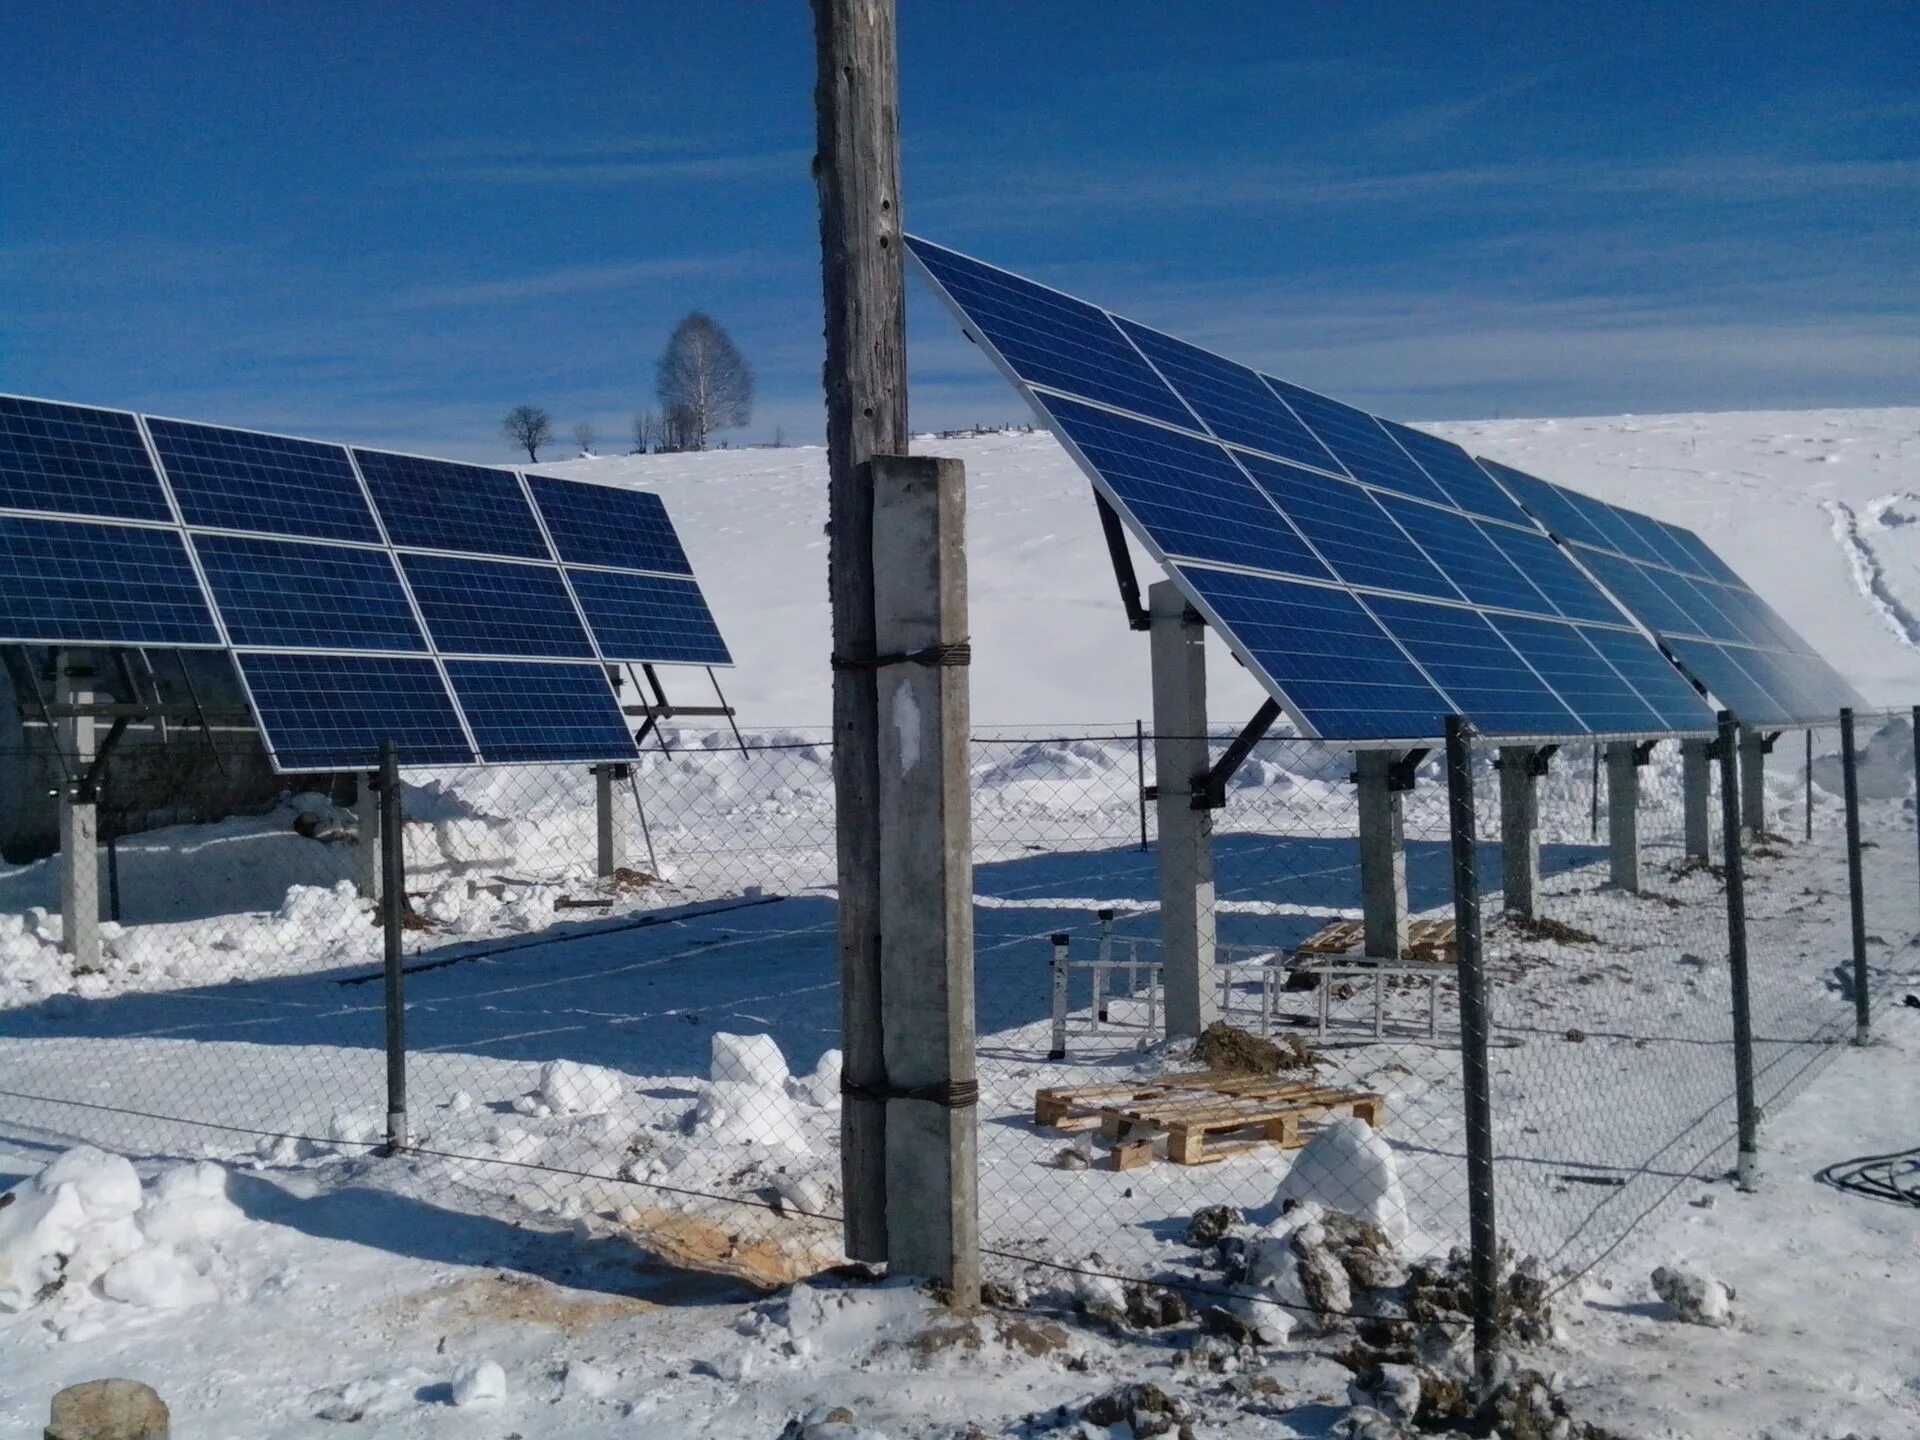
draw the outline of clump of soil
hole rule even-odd
[[[1234,1074],[1263,1075],[1313,1071],[1321,1062],[1320,1056],[1296,1036],[1287,1036],[1278,1041],[1256,1036],[1217,1020],[1207,1027],[1194,1044],[1190,1058],[1212,1069]]]
[[[1590,932],[1550,917],[1532,917],[1516,914],[1503,915],[1500,923],[1511,932],[1526,939],[1569,945],[1589,945],[1598,943],[1598,937]]]
[[[617,893],[628,893],[648,888],[658,884],[658,878],[652,874],[628,867],[622,866],[616,868],[605,882],[605,887]]]

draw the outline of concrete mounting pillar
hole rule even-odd
[[[1765,757],[1770,747],[1764,734],[1759,730],[1744,725],[1739,728],[1739,762],[1742,826],[1750,835],[1759,836],[1766,833],[1765,785]]]
[[[62,950],[71,957],[74,974],[96,972],[101,966],[99,853],[97,806],[90,797],[83,800],[78,790],[96,755],[95,723],[91,716],[69,716],[58,721],[57,739],[70,771],[59,800],[60,894],[62,921]],[[60,706],[89,706],[96,700],[94,656],[88,651],[66,650],[56,654],[55,700]]]
[[[618,782],[626,778],[626,766],[618,764],[600,764],[591,768],[595,781],[596,819],[596,874],[601,878],[610,878],[627,865],[626,837],[617,820],[615,801]]]
[[[355,885],[364,899],[377,902],[382,895],[381,808],[375,777],[367,772],[355,775],[355,792],[354,809],[356,818]]]
[[[1636,892],[1640,889],[1640,861],[1637,816],[1639,793],[1639,748],[1633,741],[1613,741],[1606,744],[1610,884],[1615,888]]]
[[[1165,1032],[1168,1037],[1197,1036],[1219,1017],[1219,981],[1217,963],[1212,812],[1192,805],[1211,763],[1207,727],[1204,626],[1173,582],[1163,580],[1149,587],[1149,602],[1161,909],[1162,956],[1165,996]]]
[[[1538,829],[1538,777],[1545,771],[1540,749],[1532,746],[1501,746],[1497,760],[1501,808],[1502,880],[1503,912],[1531,918],[1536,914],[1540,874],[1540,845]]]
[[[1681,776],[1683,811],[1684,858],[1689,863],[1708,864],[1711,860],[1710,810],[1711,742],[1703,739],[1682,740],[1682,771]]]
[[[1385,750],[1356,751],[1356,782],[1358,789],[1358,822],[1365,954],[1372,959],[1400,960],[1408,943],[1409,912],[1402,794],[1392,784],[1396,753]]]
[[[969,704],[969,672],[961,658],[968,640],[964,466],[952,458],[876,456],[871,463],[874,503],[872,542],[875,645],[880,656],[939,651],[940,663],[884,663],[877,671],[879,810],[884,831],[879,874],[881,1013],[885,1088],[886,1236],[890,1274],[931,1276],[945,1284],[956,1308],[973,1310],[980,1294]]]

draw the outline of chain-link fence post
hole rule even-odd
[[[1871,1001],[1869,993],[1862,843],[1859,808],[1855,715],[1851,707],[1840,711],[1845,827],[1851,930],[1852,974],[1855,1026],[1854,1045],[1867,1045],[1871,1039]]]
[[[1758,1120],[1755,1087],[1741,829],[1740,736],[1731,712],[1721,711],[1715,752],[1720,768],[1729,965],[1735,1069],[1738,1144],[1737,1183],[1742,1190],[1754,1190],[1758,1176],[1757,1136]]]
[[[1141,852],[1149,852],[1148,805],[1148,789],[1146,780],[1145,737],[1144,721],[1136,718],[1135,733],[1135,760],[1138,821]]]
[[[403,945],[406,906],[403,816],[396,747],[390,740],[381,742],[379,780],[381,867],[380,903],[384,950],[384,993],[387,1103],[386,1146],[388,1153],[398,1152],[408,1144]]]
[[[1446,739],[1448,793],[1466,1133],[1471,1253],[1471,1288],[1475,1374],[1484,1395],[1497,1380],[1499,1342],[1498,1317],[1498,1272],[1493,1139],[1488,1051],[1490,1026],[1482,955],[1476,819],[1472,767],[1472,728],[1464,716],[1448,716]]]

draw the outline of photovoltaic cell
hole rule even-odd
[[[353,453],[394,546],[544,560],[552,559],[517,477],[513,473],[453,462],[356,449]]]
[[[558,571],[552,567],[408,553],[400,557],[405,575],[437,648],[443,654],[531,657],[545,659],[591,659],[596,654]]]
[[[222,642],[179,532],[97,523],[0,516],[0,642],[24,643],[178,646],[219,646]]]
[[[602,668],[597,665],[455,660],[447,662],[448,676],[484,759],[496,763],[520,762],[609,761],[634,758],[637,749]]]
[[[1164,334],[1116,317],[1116,321],[1217,438],[1332,473],[1343,473],[1339,463],[1253,370]]]
[[[696,582],[610,571],[570,569],[569,578],[604,658],[612,662],[729,665],[729,653]]]
[[[156,418],[148,421],[149,430],[186,525],[375,544],[383,539],[343,446]]]
[[[236,658],[278,768],[283,771],[369,769],[378,764],[381,742],[390,740],[408,765],[470,764],[476,759],[436,665],[426,658],[262,653],[242,652]]]
[[[1669,728],[1666,722],[1613,667],[1605,662],[1577,627],[1567,623],[1501,615],[1490,617],[1491,623],[1589,729],[1598,734],[1642,733]],[[1653,659],[1671,671],[1671,666],[1655,654]]]
[[[264,648],[423,652],[427,648],[388,552],[311,543],[199,534],[192,541],[233,645]]]
[[[1168,556],[1214,561],[1319,578],[1332,578],[1286,521],[1220,445],[1074,402],[1054,399],[1048,407],[1066,435],[1113,490],[1117,498]]]
[[[1409,458],[1373,415],[1268,375],[1265,379],[1353,475],[1364,482],[1410,496],[1443,504],[1452,504],[1450,497]]]
[[[691,576],[693,571],[659,496],[645,491],[561,480],[529,474],[528,482],[559,557],[565,563]]]
[[[1366,604],[1387,630],[1483,733],[1538,736],[1585,733],[1586,728],[1529,668],[1517,663],[1515,653],[1485,617],[1472,610],[1383,597],[1368,597]]]
[[[1466,513],[1518,524],[1528,523],[1525,513],[1516,502],[1487,475],[1462,448],[1452,442],[1405,425],[1383,419],[1378,422],[1444,492],[1453,505]]]
[[[1717,723],[1712,709],[1669,660],[1636,633],[1584,625],[1581,629],[1586,639],[1660,716],[1661,728],[1679,731],[1708,731]]]
[[[173,516],[134,417],[128,413],[0,396],[0,508],[166,522]]]
[[[1478,463],[1498,480],[1542,526],[1565,541],[1607,548],[1611,545],[1607,538],[1573,502],[1571,493],[1529,474],[1481,457]]]
[[[1484,522],[1479,526],[1491,542],[1526,576],[1560,614],[1568,618],[1595,623],[1623,625],[1624,615],[1552,541],[1542,534]]]
[[[1667,642],[1682,664],[1703,682],[1724,705],[1746,723],[1757,725],[1784,724],[1797,719],[1786,703],[1773,695],[1745,668],[1732,649],[1708,641],[1674,638]]]
[[[1351,594],[1286,580],[1181,565],[1175,569],[1209,613],[1300,712],[1317,733],[1349,739],[1431,738],[1444,731],[1444,717],[1457,708],[1428,681]]]
[[[1558,611],[1487,536],[1486,530],[1466,515],[1388,495],[1378,500],[1448,579],[1474,604],[1543,615],[1559,615]]]
[[[1373,494],[1354,483],[1242,453],[1238,459],[1284,515],[1295,525],[1339,578],[1350,585],[1455,599],[1458,593],[1374,499]]]
[[[1198,428],[1193,416],[1100,309],[927,242],[909,236],[909,251],[966,313],[983,336],[1024,380],[1191,429]]]

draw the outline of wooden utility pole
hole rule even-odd
[[[870,461],[875,454],[905,454],[908,433],[894,0],[813,0],[817,48],[817,151],[814,164],[820,199],[825,315],[825,383],[829,469],[829,554],[834,654],[855,662],[875,655],[872,536],[874,507]],[[886,1260],[885,1064],[880,1003],[878,743],[875,670],[835,666],[833,719],[845,1096],[841,1127],[846,1251],[852,1259]]]

